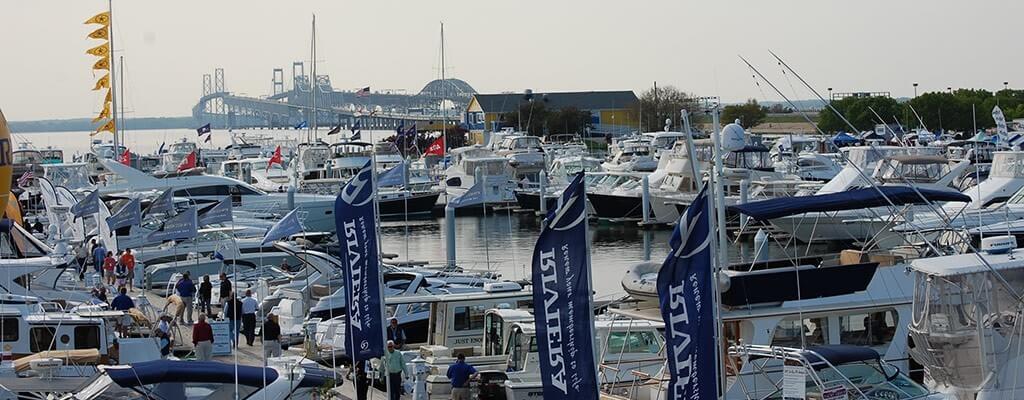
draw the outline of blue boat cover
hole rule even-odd
[[[741,213],[757,220],[766,220],[810,212],[816,212],[835,211],[887,206],[891,203],[895,205],[914,204],[923,204],[927,202],[946,202],[951,201],[970,202],[971,198],[964,194],[949,190],[945,190],[921,188],[916,189],[905,186],[879,186],[821,195],[788,197],[784,197],[729,206],[730,211]]]
[[[115,383],[122,387],[133,387],[168,382],[193,383],[211,383],[234,384],[236,367],[232,364],[209,361],[154,360],[144,362],[134,363],[125,368],[109,368],[105,371]],[[278,378],[278,372],[272,368],[238,365],[238,384],[247,386],[260,388],[264,386],[264,382],[270,384]]]
[[[877,351],[870,348],[851,345],[841,345],[827,345],[811,346],[802,351],[804,358],[808,360],[815,369],[820,369],[826,366],[823,361],[822,358],[833,366],[851,362],[878,360],[880,357]]]
[[[840,132],[832,138],[832,142],[846,144],[859,142],[860,140],[844,132]]]

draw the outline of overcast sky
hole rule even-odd
[[[406,89],[413,92],[440,75],[439,23],[445,21],[448,75],[468,81],[478,92],[602,90],[646,90],[654,80],[700,95],[718,95],[725,101],[780,99],[766,85],[756,86],[749,70],[736,56],[744,55],[791,97],[812,98],[794,78],[791,85],[767,51],[771,48],[821,91],[830,86],[836,91],[890,91],[895,97],[913,94],[912,82],[920,82],[920,91],[962,87],[1002,88],[1002,81],[1024,88],[1024,54],[1019,47],[1019,17],[1024,14],[1024,1],[875,0],[711,1],[418,1],[114,0],[115,56],[125,56],[126,104],[130,116],[188,116],[202,89],[202,75],[224,67],[227,90],[256,96],[270,93],[272,69],[279,66],[290,77],[291,61],[309,60],[311,15],[317,14],[319,73],[330,75],[334,88]],[[107,6],[105,0],[6,1],[0,7],[3,20],[0,105],[9,120],[89,117],[99,110],[103,94],[91,91],[95,78],[90,68],[95,59],[83,51],[100,43],[85,36],[95,28],[81,23]]]

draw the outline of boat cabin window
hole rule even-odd
[[[248,187],[240,185],[233,185],[229,186],[221,185],[213,185],[209,186],[203,186],[186,189],[176,190],[173,194],[178,197],[205,196],[227,196],[232,195],[236,196],[241,195],[248,195],[259,194],[257,191],[253,190]]]
[[[40,153],[35,151],[16,151],[12,154],[13,164],[39,164],[42,158]]]
[[[611,332],[609,335],[607,349],[608,354],[632,353],[644,353],[655,354],[659,352],[660,348],[660,344],[655,336],[655,332],[649,331],[635,331],[631,332]]]
[[[446,180],[446,186],[453,187],[459,187],[463,184],[462,183],[461,177],[453,177]]]
[[[496,314],[487,314],[485,318],[486,332],[486,340],[487,344],[484,350],[486,355],[494,355],[499,354],[503,347],[503,318]]]
[[[98,326],[79,326],[74,328],[74,349],[90,349],[92,348],[99,349],[101,344],[100,330]]]
[[[509,341],[506,348],[506,353],[508,356],[507,371],[522,371],[525,367],[526,356],[530,353],[538,351],[535,336],[531,334],[524,333],[521,328],[515,327],[509,337]]]
[[[898,318],[896,311],[891,309],[883,311],[845,315],[839,317],[840,329],[840,340],[842,344],[846,344],[862,346],[877,346],[887,344],[891,342],[895,334]]]
[[[819,317],[815,318],[806,318],[802,320],[794,318],[782,320],[775,330],[772,341],[772,346],[779,346],[800,348],[806,346],[819,345],[827,343],[827,317]]]
[[[454,308],[454,330],[456,331],[479,330],[484,328],[484,316],[485,308],[482,306],[460,306]]]
[[[0,340],[7,342],[16,342],[19,338],[19,318],[9,317],[0,318]]]
[[[44,351],[55,349],[54,337],[55,335],[55,328],[51,327],[34,327],[29,330],[30,351],[34,353]]]

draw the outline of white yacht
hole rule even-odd
[[[498,206],[515,202],[514,190],[515,182],[506,158],[495,155],[493,151],[479,145],[474,145],[453,149],[449,152],[452,165],[445,170],[442,185],[446,191],[447,202],[458,202],[457,210],[482,212],[486,205]]]
[[[291,183],[291,178],[287,168],[280,163],[275,163],[268,166],[270,158],[259,156],[231,159],[224,161],[221,165],[221,175],[249,183],[258,188],[267,192],[278,192],[283,193],[287,191]]]

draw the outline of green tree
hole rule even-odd
[[[909,104],[924,123],[926,128],[931,131],[946,130],[965,132],[971,132],[975,123],[969,98],[946,92],[928,92],[910,100]],[[986,120],[991,121],[991,116]],[[919,125],[915,122],[914,126]]]
[[[889,97],[875,96],[871,97],[847,97],[840,100],[835,100],[830,103],[838,111],[859,131],[872,130],[877,123],[892,123],[896,122],[893,118],[900,117],[904,115],[902,106],[896,100]],[[825,107],[820,113],[818,125],[823,131],[828,132],[850,131],[851,129],[840,117],[833,112],[831,108]],[[873,109],[883,120],[879,120],[871,110]]]
[[[574,107],[566,107],[555,111],[549,112],[547,118],[545,126],[547,134],[583,134],[586,128],[590,126],[591,114],[588,112],[582,111]]]
[[[544,136],[546,127],[550,111],[546,108],[546,103],[538,98],[535,98],[521,103],[518,110],[503,114],[502,119],[503,124],[523,131],[532,136]]]
[[[722,111],[721,118],[723,125],[733,122],[735,120],[740,120],[740,125],[746,128],[751,128],[761,123],[767,117],[767,108],[759,105],[755,99],[749,99],[746,103],[739,105],[729,105],[724,107]]]
[[[680,110],[687,109],[692,115],[699,111],[699,106],[695,98],[692,94],[682,91],[673,86],[669,85],[650,88],[641,94],[639,102],[634,108],[640,117],[642,130],[646,132],[663,130],[666,119],[672,119],[672,127],[679,128],[681,124]]]

